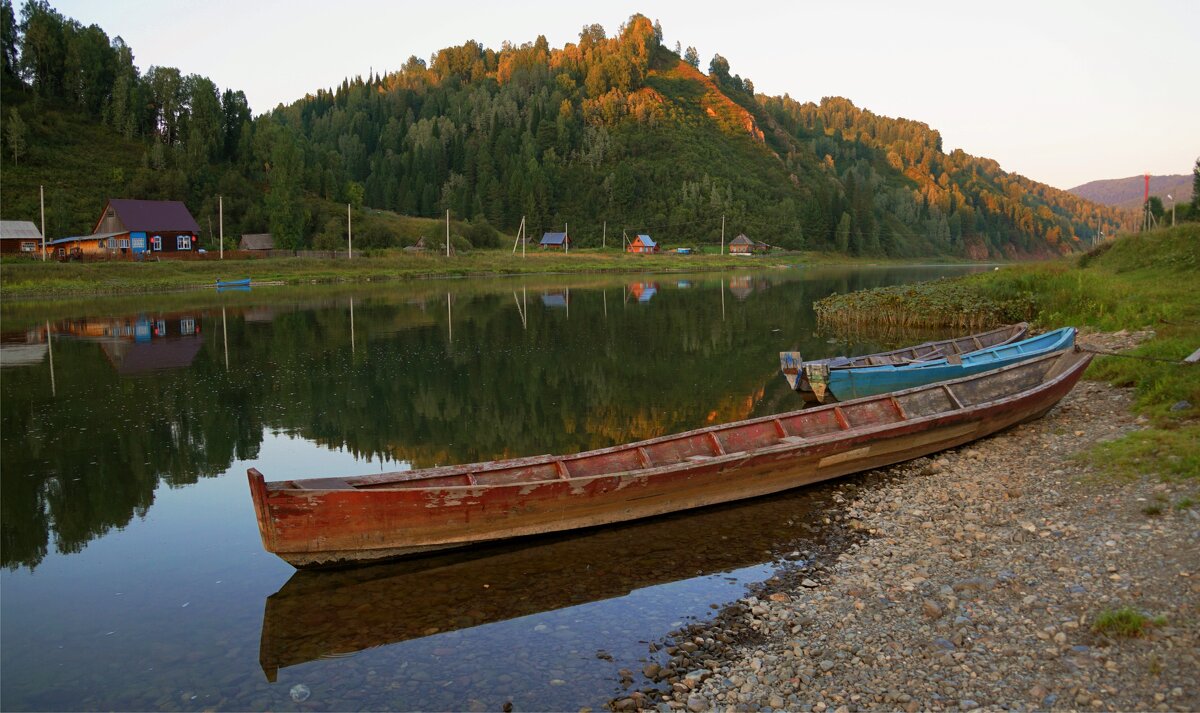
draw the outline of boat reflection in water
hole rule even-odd
[[[260,663],[268,681],[274,682],[280,668],[414,639],[627,595],[642,588],[763,564],[750,581],[766,579],[792,552],[837,547],[838,541],[818,540],[816,523],[833,508],[832,495],[843,482],[761,499],[666,516],[647,521],[474,548],[379,565],[341,570],[302,570],[295,573],[280,590],[266,599],[260,646]]]

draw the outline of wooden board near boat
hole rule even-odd
[[[972,352],[1021,340],[1028,332],[1028,323],[1023,322],[961,337],[924,343],[890,351],[852,357],[842,356],[804,362],[800,353],[792,351],[780,353],[781,371],[791,387],[809,402],[819,402],[808,379],[805,366],[823,365],[832,370],[849,369],[929,361]]]
[[[298,568],[354,564],[510,538],[603,525],[765,495],[957,446],[1043,414],[1068,393],[1082,374],[1092,355],[1070,349],[956,380],[890,394],[733,423],[566,456],[543,456],[361,476],[267,482],[256,468],[247,473],[263,546]]]

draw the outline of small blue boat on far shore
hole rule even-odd
[[[815,395],[820,402],[841,401],[892,392],[965,377],[1006,366],[1074,346],[1076,331],[1073,327],[1066,327],[1032,338],[969,353],[935,360],[908,364],[846,369],[831,369],[817,365],[807,373]]]
[[[218,279],[216,281],[216,288],[222,288],[249,287],[251,282],[250,277],[238,280],[225,281]]]

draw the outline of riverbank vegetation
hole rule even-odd
[[[1098,356],[1087,376],[1136,390],[1135,409],[1149,420],[1152,427],[1097,446],[1089,456],[1097,467],[1117,475],[1154,472],[1167,477],[1198,477],[1200,465],[1200,365],[1180,365],[1180,361],[1200,347],[1200,292],[1195,288],[1200,274],[1200,224],[1130,235],[1105,244],[1077,258],[1044,263],[1011,265],[989,272],[910,287],[888,288],[826,298],[816,305],[825,329],[859,326],[881,319],[884,323],[909,322],[923,326],[982,327],[1026,318],[1041,330],[1073,325],[1085,331],[1154,330],[1154,337],[1122,356]]]

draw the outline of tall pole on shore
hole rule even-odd
[[[448,208],[446,211],[446,257],[450,257],[450,212]],[[449,295],[448,298],[449,301]]]
[[[46,228],[45,221],[44,198],[44,186],[39,185],[39,198],[41,214],[42,251],[42,260],[46,261]]]
[[[219,196],[219,259],[223,260],[223,196]]]
[[[725,221],[725,217],[726,216],[722,215],[721,222],[721,249],[720,254],[724,256],[724,249]]]
[[[604,221],[603,225],[602,244],[602,248],[606,248],[606,221]]]
[[[347,213],[348,259],[352,259],[352,233],[351,210],[351,204],[347,203]]]

